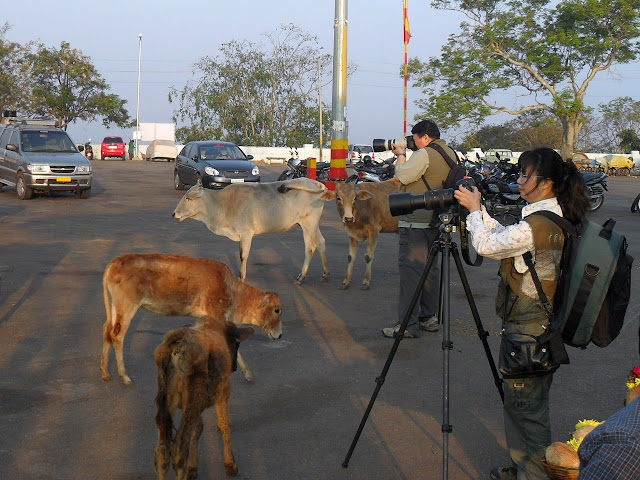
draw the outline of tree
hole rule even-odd
[[[27,103],[26,100],[29,96],[29,81],[30,77],[29,66],[26,58],[30,50],[30,43],[24,46],[17,43],[11,42],[6,39],[6,33],[10,30],[11,26],[6,23],[0,27],[0,108],[3,112],[6,109],[20,111],[25,111]]]
[[[264,34],[267,44],[253,43],[246,40],[233,40],[220,46],[220,54],[216,57],[207,56],[200,59],[194,68],[195,80],[189,82],[181,91],[172,86],[169,95],[169,102],[179,102],[179,107],[174,113],[174,121],[187,121],[189,125],[181,127],[176,132],[177,139],[184,141],[217,137],[240,144],[258,144],[270,146],[300,146],[305,143],[317,142],[319,136],[318,121],[318,60],[322,71],[327,73],[331,60],[331,56],[322,54],[316,38],[291,25],[282,25],[275,32]],[[325,139],[329,137],[329,122],[325,122]]]
[[[622,134],[628,132],[640,131],[640,101],[635,101],[630,97],[618,97],[607,103],[603,103],[599,104],[599,110],[602,116],[599,125],[599,133],[602,137],[605,144],[604,150],[607,151],[623,153],[630,150],[624,147],[621,141],[624,135],[629,140],[629,133]]]
[[[566,158],[572,155],[576,138],[585,123],[589,109],[585,104],[586,90],[596,75],[616,64],[623,64],[635,61],[640,53],[640,0],[508,0],[431,0],[436,9],[458,11],[468,18],[460,26],[460,33],[450,35],[439,56],[425,62],[415,59],[410,60],[409,69],[413,85],[421,87],[426,98],[416,102],[422,110],[419,116],[432,118],[445,127],[459,127],[463,122],[478,126],[488,116],[499,113],[518,114],[534,111],[548,112],[557,118],[563,129],[561,154]]]
[[[620,147],[623,152],[629,152],[633,150],[640,150],[640,138],[637,133],[633,130],[629,129],[625,129],[618,133],[620,140]]]
[[[54,117],[65,130],[68,124],[77,120],[94,121],[101,116],[104,127],[114,124],[124,128],[132,125],[129,114],[125,107],[126,101],[114,94],[107,93],[110,88],[91,62],[90,58],[77,49],[71,49],[69,43],[61,42],[60,49],[48,48],[40,45],[35,53],[29,55],[32,71],[32,87],[30,111],[34,114],[44,116],[49,115]]]

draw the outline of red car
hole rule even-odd
[[[105,159],[108,157],[119,157],[125,160],[126,156],[126,146],[122,138],[117,136],[110,136],[104,138],[101,144],[101,159]]]

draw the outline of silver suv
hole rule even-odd
[[[55,126],[55,121],[29,119],[12,117],[3,117],[0,127],[0,190],[6,185],[15,187],[18,198],[26,200],[30,199],[35,191],[49,193],[53,191],[73,191],[77,198],[89,199],[92,179],[92,167],[90,161],[81,154],[82,146],[76,147],[66,132]]]

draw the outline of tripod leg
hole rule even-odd
[[[414,293],[408,308],[404,316],[390,352],[380,375],[376,379],[376,386],[347,454],[342,464],[343,468],[347,468],[350,459],[380,390],[383,384],[396,352],[402,339],[411,314],[420,296],[423,287],[437,255],[442,248],[440,243],[437,239],[432,245],[430,249],[426,264],[419,282]]]
[[[481,322],[479,314],[474,300],[469,285],[457,248],[452,248],[454,258],[458,272],[462,282],[463,286],[477,329],[478,335],[482,343],[494,378],[494,382],[499,392],[502,401],[504,404],[504,392],[502,384],[502,380],[499,375],[487,340],[489,333],[484,328]]]

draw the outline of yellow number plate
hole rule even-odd
[[[57,177],[56,180],[59,183],[64,183],[71,182],[71,178],[69,177]]]

